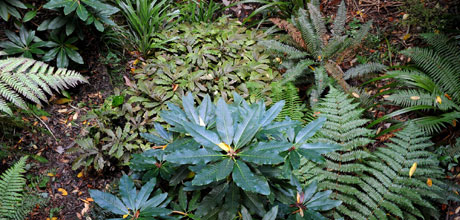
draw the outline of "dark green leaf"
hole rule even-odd
[[[121,179],[120,180],[120,185],[119,187],[121,198],[123,202],[129,209],[134,210],[135,208],[135,200],[137,196],[136,197],[137,194],[136,189],[133,182],[127,175],[123,175]]]
[[[278,164],[284,162],[284,158],[279,155],[278,153],[269,151],[263,151],[247,150],[249,151],[244,151],[240,153],[238,153],[238,155],[242,160],[260,165],[269,164]]]
[[[206,215],[212,210],[214,210],[217,205],[221,203],[228,188],[228,184],[224,183],[214,187],[212,189],[203,199],[198,207],[196,212],[195,213],[198,217],[202,217]]]
[[[216,111],[216,127],[219,134],[219,135],[225,144],[231,145],[235,131],[234,132],[233,120],[227,104],[221,97],[218,101]]]
[[[114,96],[112,100],[112,107],[117,107],[123,104],[124,102],[124,96],[122,95],[118,95],[120,96]]]
[[[86,21],[88,17],[88,12],[86,8],[85,8],[83,4],[79,3],[77,8],[76,9],[77,14],[79,18],[83,21]]]
[[[140,205],[140,211],[142,212],[147,209],[152,208],[158,207],[159,205],[165,201],[168,195],[167,193],[163,193],[158,195],[157,195],[152,198],[146,202],[141,204]]]
[[[156,178],[153,178],[145,184],[141,189],[137,195],[135,203],[135,209],[138,210],[142,207],[140,206],[145,203],[148,199],[156,184]]]
[[[277,216],[278,212],[278,206],[274,206],[270,211],[266,213],[262,220],[275,220]]]
[[[23,22],[27,22],[31,20],[36,16],[37,12],[38,11],[32,10],[34,11],[30,11],[25,14],[23,18]]]
[[[84,62],[83,59],[78,52],[74,50],[69,48],[70,47],[66,47],[65,49],[67,56],[75,62],[81,64],[85,63]]]
[[[233,174],[232,176],[234,181],[238,186],[244,190],[262,194],[263,195],[269,195],[270,193],[270,189],[268,183],[264,177],[254,175],[249,168],[245,163],[238,160],[237,160],[234,167]]]
[[[225,196],[225,199],[223,204],[222,209],[219,213],[219,219],[234,219],[238,212],[238,210],[240,206],[240,190],[235,184],[231,184],[230,187]]]
[[[99,206],[112,212],[113,213],[123,215],[128,214],[129,212],[126,208],[124,204],[118,198],[113,195],[97,190],[93,190],[89,190],[90,195]]]
[[[303,143],[305,142],[316,133],[316,131],[320,129],[326,120],[326,118],[322,117],[321,117],[310,123],[298,132],[295,139],[295,143]]]
[[[183,126],[188,133],[192,136],[195,141],[203,145],[204,146],[214,150],[220,150],[220,149],[217,145],[222,142],[219,139],[218,135],[214,132],[206,129],[206,128],[190,122],[185,122],[184,121]]]
[[[193,185],[204,185],[224,179],[231,173],[233,169],[234,163],[232,159],[226,159],[214,164],[208,165],[198,173],[197,173],[192,182]]]
[[[285,104],[285,102],[286,101],[282,100],[273,105],[264,115],[264,116],[261,122],[261,126],[265,126],[271,123],[278,115],[281,111]]]
[[[172,152],[171,154],[165,156],[165,160],[175,163],[180,164],[205,164],[211,161],[216,161],[221,159],[224,155],[219,152],[217,152],[203,148],[198,149],[200,150],[187,150],[189,149]]]

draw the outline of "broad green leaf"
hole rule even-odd
[[[190,122],[184,122],[183,125],[184,129],[192,136],[195,141],[203,145],[204,146],[214,150],[218,150],[219,148],[216,146],[222,142],[219,138],[217,134],[214,132],[206,129],[206,128]]]
[[[85,63],[84,62],[83,59],[80,54],[76,51],[72,49],[71,49],[68,47],[65,48],[65,49],[67,56],[75,62],[81,64]]]
[[[120,180],[120,185],[119,187],[121,198],[124,204],[126,204],[129,209],[134,209],[135,207],[135,201],[137,193],[133,182],[127,175],[123,175],[121,179]]]
[[[142,212],[147,209],[156,207],[158,206],[165,201],[168,195],[167,193],[163,193],[158,195],[157,195],[152,198],[146,202],[142,204],[139,205],[141,206],[140,211]]]
[[[343,202],[336,200],[332,200],[328,199],[330,195],[333,192],[330,190],[326,190],[328,191],[324,191],[316,193],[305,205],[306,205],[308,209],[318,211],[326,211],[336,207],[340,205]]]
[[[124,215],[129,213],[128,209],[125,206],[120,199],[119,199],[113,195],[97,190],[91,190],[90,188],[89,192],[92,199],[93,198],[95,202],[96,203],[102,208],[110,211],[115,214]]]
[[[57,17],[51,20],[48,24],[47,29],[57,29],[61,27],[65,24],[66,24],[67,20],[64,17],[60,16],[58,17]]]
[[[221,97],[218,101],[216,109],[216,127],[219,135],[221,139],[225,143],[229,145],[231,145],[235,131],[234,132],[233,120],[227,104]]]
[[[266,213],[262,220],[275,220],[277,216],[278,212],[278,206],[274,206],[270,211]]]
[[[331,152],[342,148],[341,146],[336,144],[320,143],[305,143],[307,144],[303,144],[298,148],[308,150],[312,152],[314,152],[318,154],[323,154]]]
[[[188,119],[198,125],[203,126],[200,122],[198,113],[194,106],[194,100],[193,95],[189,92],[184,96],[182,98],[182,103],[184,110],[185,114],[187,115]]]
[[[304,190],[304,201],[300,201],[303,203],[311,199],[311,198],[315,193],[317,189],[317,181],[314,181],[310,183]]]
[[[159,207],[147,207],[149,208],[145,208],[141,213],[140,211],[140,216],[143,217],[150,217],[165,216],[170,214],[171,212],[171,210],[165,208]],[[138,218],[141,219],[143,218]]]
[[[238,210],[240,206],[240,190],[235,184],[231,184],[225,196],[224,202],[222,208],[223,209],[219,212],[218,217],[220,219],[234,219],[238,212]]]
[[[286,101],[282,100],[273,105],[264,115],[264,116],[260,124],[262,125],[260,126],[265,126],[271,123],[278,115],[281,111],[285,104],[285,102]]]
[[[243,146],[250,141],[254,136],[258,130],[260,126],[259,121],[260,123],[260,116],[262,109],[259,104],[258,108],[252,109],[250,109],[247,115],[244,115],[245,117],[242,123],[238,123],[238,125],[235,133],[233,142],[235,146],[234,145],[235,150]]]
[[[193,185],[204,185],[224,179],[232,172],[234,165],[234,164],[233,160],[229,158],[230,159],[226,159],[214,164],[208,165],[198,173],[197,173],[192,182]]]
[[[221,153],[210,150],[203,148],[198,149],[200,150],[180,150],[173,152],[170,154],[165,156],[165,160],[173,163],[182,164],[205,164],[212,161],[216,161],[221,159],[224,155]]]
[[[76,9],[77,14],[79,18],[83,21],[86,21],[88,17],[88,12],[86,8],[85,8],[83,4],[79,3],[77,8]]]
[[[238,186],[244,190],[257,193],[264,195],[269,195],[270,193],[270,189],[268,183],[264,177],[254,175],[249,168],[245,163],[238,160],[237,160],[235,164],[232,176],[234,181]]]
[[[184,192],[183,187],[181,187],[178,193],[178,197],[179,205],[181,209],[181,210],[186,211],[187,211],[187,195],[185,191]]]
[[[67,1],[67,2],[64,7],[64,14],[67,15],[68,15],[76,9],[79,4],[79,2],[77,1],[73,1],[74,0],[70,1]]]
[[[27,22],[31,20],[36,16],[37,12],[38,11],[32,10],[34,11],[30,11],[25,14],[23,18],[23,22]]]
[[[296,149],[297,152],[304,157],[309,160],[311,160],[318,163],[323,163],[325,161],[324,157],[320,154],[316,153],[315,151],[311,151],[307,149]]]
[[[141,204],[144,204],[148,199],[156,184],[156,178],[153,178],[145,184],[141,189],[137,195],[136,199],[135,200],[135,209],[138,210],[141,208]]]
[[[212,102],[209,95],[207,93],[202,102],[199,106],[198,108],[199,116],[205,123],[207,125],[210,123],[214,116],[215,112],[215,106]]]
[[[279,155],[279,153],[268,151],[263,151],[247,150],[249,151],[244,151],[240,153],[238,153],[238,155],[242,160],[260,165],[269,164],[278,164],[284,162],[284,158]]]
[[[256,146],[252,148],[255,151],[268,151],[276,153],[282,152],[288,150],[291,146],[292,148],[292,143],[281,141],[272,141],[270,142],[258,142]]]
[[[316,131],[320,129],[326,120],[326,118],[322,117],[319,118],[312,122],[307,125],[298,132],[295,139],[295,143],[303,143],[305,142],[316,133]]]
[[[227,190],[228,190],[228,183],[224,183],[214,187],[212,189],[203,199],[199,205],[196,212],[195,213],[198,217],[202,217],[206,215],[213,210],[214,210],[217,205],[221,203]]]
[[[242,219],[245,220],[253,220],[248,210],[243,206],[242,207],[241,213],[242,215]]]

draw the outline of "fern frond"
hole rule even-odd
[[[306,45],[303,39],[302,40],[302,35],[300,31],[292,24],[285,20],[284,20],[277,18],[270,18],[269,20],[280,28],[288,32],[288,33],[295,42],[301,47],[305,49],[306,49]]]
[[[456,69],[456,73],[460,71],[460,51],[458,47],[455,43],[456,42],[451,42],[449,38],[447,36],[440,34],[428,33],[424,33],[426,34],[421,34],[421,35],[426,42],[431,46],[432,46],[434,50],[440,54],[445,58],[452,64],[454,64],[454,68]]]
[[[303,39],[306,44],[307,50],[309,53],[315,57],[321,55],[321,51],[322,43],[320,37],[316,32],[308,17],[308,16],[305,10],[301,9],[299,9],[298,15],[299,15],[297,19],[292,19],[292,22],[293,20],[295,26],[300,30]]]
[[[360,44],[362,44],[361,43],[369,33],[370,30],[373,22],[374,21],[370,20],[363,25],[361,27],[356,34],[353,39],[351,46],[356,46]]]
[[[351,68],[344,73],[344,79],[346,80],[352,78],[361,77],[367,74],[372,73],[381,72],[386,70],[387,68],[388,67],[384,65],[379,63],[365,63],[367,64],[362,64],[355,67]]]
[[[282,83],[293,81],[300,76],[305,75],[303,74],[307,71],[308,72],[310,71],[309,66],[310,66],[316,63],[313,60],[305,59],[296,64],[293,68],[289,68],[285,73],[283,77]]]
[[[333,26],[332,33],[334,38],[338,37],[342,35],[345,29],[346,16],[347,10],[345,4],[346,3],[342,0],[340,4],[334,21]]]
[[[27,218],[27,217],[34,208],[38,206],[41,207],[45,207],[49,200],[42,197],[33,193],[26,193],[22,201],[18,206],[15,212],[12,217],[12,219],[17,220],[23,220]]]
[[[441,104],[437,100],[437,95],[432,94],[419,90],[409,89],[411,90],[404,90],[396,92],[385,99],[393,102],[398,105],[404,107],[408,107],[422,105],[433,106],[438,108],[442,110],[460,109],[460,107],[450,100],[444,96],[439,96],[441,100]]]
[[[6,59],[0,60],[0,110],[12,115],[11,111],[4,100],[6,100],[23,109],[27,109],[27,106],[21,95],[27,99],[41,105],[41,101],[46,101],[46,96],[44,91],[51,95],[52,93],[51,87],[58,92],[64,89],[75,86],[80,83],[89,83],[86,79],[77,72],[68,70],[61,68],[55,71],[53,67],[49,67],[46,63],[25,58],[10,58]]]
[[[304,121],[304,113],[306,109],[305,105],[302,101],[298,94],[298,89],[292,83],[288,83],[282,86],[277,83],[272,84],[272,92],[271,96],[273,103],[283,100],[285,100],[285,104],[275,120],[280,121],[284,120],[287,116],[293,120]]]
[[[266,47],[268,51],[271,51],[281,55],[281,57],[284,57],[288,59],[300,59],[305,58],[308,54],[308,53],[301,51],[294,47],[280,43],[280,42],[273,40],[267,40],[259,42],[259,44]]]
[[[24,167],[26,163],[27,157],[22,157],[18,162],[3,173],[0,177],[0,217],[4,217],[8,218],[13,216],[18,206],[22,202],[22,197],[23,188],[25,184],[25,180],[21,174],[25,172]]]
[[[327,31],[323,17],[319,9],[319,7],[317,7],[310,3],[307,4],[309,10],[310,18],[315,28],[317,34],[322,41],[324,46],[325,45],[327,44],[327,39],[325,35],[326,35]]]
[[[455,100],[460,103],[460,72],[456,72],[455,64],[452,64],[446,59],[441,55],[435,51],[427,48],[411,48],[400,52],[409,57],[428,75],[447,93]]]

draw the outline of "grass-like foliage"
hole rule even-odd
[[[330,93],[320,102],[315,110],[321,112],[320,115],[328,119],[316,140],[329,143],[341,144],[342,150],[325,154],[326,162],[320,165],[310,161],[306,162],[300,170],[301,181],[308,183],[318,180],[319,188],[333,190],[332,198],[343,201],[342,205],[333,210],[330,214],[336,219],[342,217],[354,219],[387,219],[396,218],[407,219],[434,218],[439,216],[435,207],[434,200],[441,200],[444,193],[442,179],[442,169],[438,166],[439,162],[434,154],[425,149],[433,146],[428,136],[413,126],[407,128],[396,135],[386,147],[381,147],[371,153],[364,147],[372,142],[369,138],[373,131],[363,127],[368,121],[361,119],[362,110],[357,109],[358,103],[355,103],[342,92],[332,89]],[[417,167],[412,176],[408,173],[415,162]]]
[[[6,103],[9,102],[23,109],[29,109],[21,95],[30,100],[38,104],[42,102],[47,102],[46,94],[52,95],[52,90],[59,91],[75,86],[80,83],[84,82],[87,83],[87,80],[81,75],[79,73],[61,68],[57,69],[51,67],[45,63],[25,58],[10,58],[0,60],[0,111],[13,115],[11,110]]]
[[[23,176],[24,171],[25,173],[24,167],[26,163],[27,157],[22,157],[18,162],[3,173],[0,177],[0,219],[6,218],[11,220],[16,215],[17,209],[21,203],[23,198],[24,184],[25,186],[26,181]]]

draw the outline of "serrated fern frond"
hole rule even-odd
[[[25,172],[24,167],[26,163],[27,157],[22,157],[18,162],[3,173],[0,177],[0,217],[7,218],[12,218],[14,215],[18,206],[22,201],[23,194],[22,193],[24,189],[23,188],[25,184],[25,180],[21,174]]]
[[[55,71],[54,68],[42,62],[31,59],[23,58],[10,58],[6,59],[0,60],[0,110],[11,115],[12,111],[7,105],[6,101],[10,102],[19,107],[27,110],[27,106],[21,96],[38,104],[42,101],[47,102],[45,92],[52,95],[52,89],[59,91],[75,86],[80,83],[89,83],[86,79],[77,72],[60,68]]]
[[[333,37],[337,37],[342,35],[344,31],[345,27],[346,17],[347,10],[345,6],[345,2],[342,0],[339,6],[334,22],[332,31]]]
[[[381,72],[387,70],[387,66],[384,65],[379,63],[365,63],[367,64],[362,64],[355,67],[351,68],[344,73],[344,79],[346,80],[352,78],[361,77],[367,74],[372,73]]]
[[[275,120],[280,121],[284,120],[287,116],[293,120],[304,121],[304,114],[307,109],[305,105],[300,98],[298,93],[298,89],[291,82],[281,86],[279,83],[273,83],[272,86],[272,92],[271,96],[273,103],[283,100],[285,100],[285,104],[282,110],[278,115]]]

